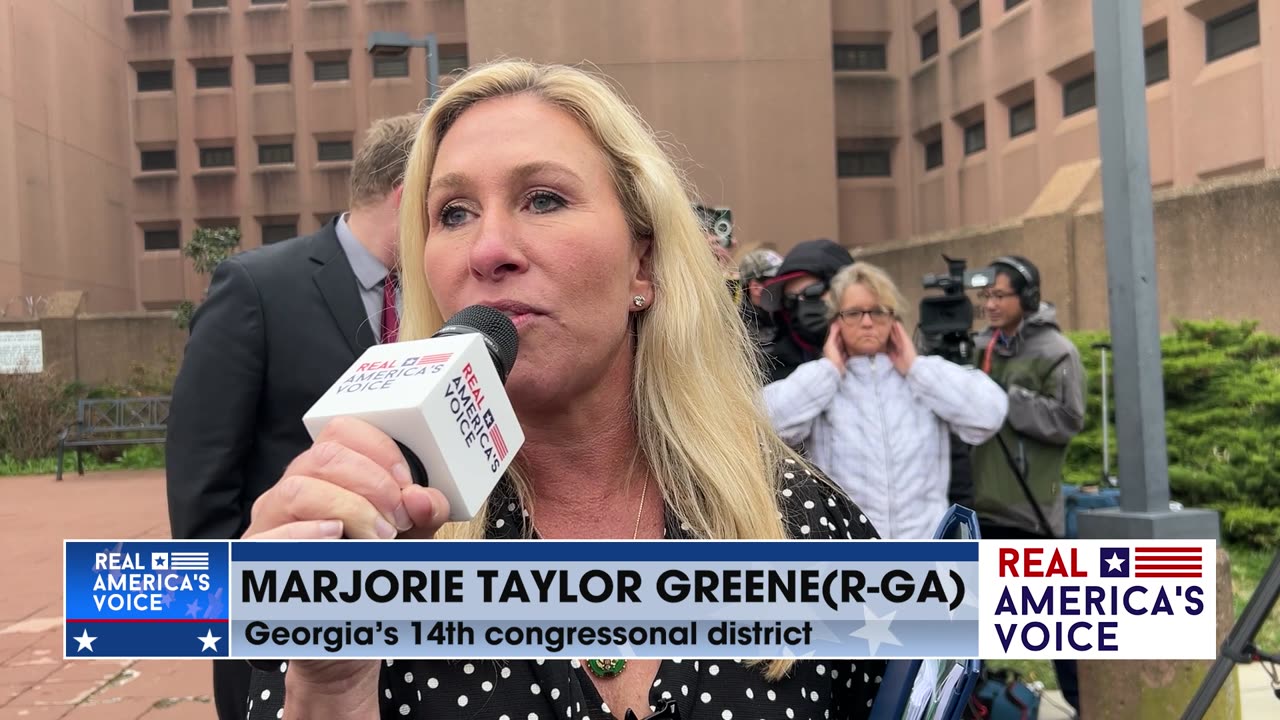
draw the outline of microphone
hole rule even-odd
[[[524,435],[503,387],[518,353],[518,334],[509,317],[488,306],[473,305],[460,311],[429,339],[371,346],[304,415],[303,422],[313,440],[335,417],[357,417],[393,437],[404,455],[416,484],[438,488],[450,502],[450,521],[467,521],[478,513],[524,441]]]

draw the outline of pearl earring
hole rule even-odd
[[[644,297],[639,295],[635,295],[633,299],[633,304],[638,308],[645,306],[646,301]]]

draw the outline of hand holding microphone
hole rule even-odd
[[[331,538],[390,539],[395,537],[430,538],[446,520],[464,520],[476,515],[523,442],[523,435],[503,388],[518,351],[518,335],[509,317],[486,306],[471,306],[457,313],[430,339],[370,347],[302,418],[316,443],[291,463],[281,481],[255,501],[246,538]]]

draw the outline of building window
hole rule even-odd
[[[133,12],[169,11],[169,0],[133,0]]]
[[[1005,0],[1004,7],[1006,11],[1010,10],[1026,1],[1024,0]]]
[[[939,46],[938,29],[935,27],[920,33],[920,43],[921,61],[924,62],[937,55],[939,50]]]
[[[345,161],[350,161],[353,157],[353,149],[351,141],[320,141],[318,144],[318,160],[322,162]]]
[[[260,144],[258,147],[258,159],[260,165],[268,165],[291,164],[294,162],[293,147],[289,142],[282,144]]]
[[[1093,107],[1096,105],[1095,77],[1093,73],[1066,84],[1063,88],[1063,110],[1064,118]]]
[[[228,6],[228,0],[192,0],[192,5],[193,9],[203,9],[224,8]]]
[[[1257,3],[1255,2],[1210,20],[1206,24],[1206,61],[1210,62],[1259,44],[1259,20]]]
[[[978,30],[981,26],[981,19],[980,2],[976,1],[959,10],[959,33],[960,37],[964,37]]]
[[[1145,54],[1145,63],[1146,85],[1151,85],[1169,79],[1168,52],[1168,42],[1162,42],[1146,49]]]
[[[1035,104],[1033,99],[1022,104],[1011,107],[1009,113],[1010,138],[1016,137],[1035,130],[1036,126]]]
[[[344,81],[349,79],[349,62],[345,60],[318,60],[314,62],[314,82]]]
[[[146,92],[165,91],[172,90],[173,85],[172,80],[172,71],[168,69],[161,70],[141,70],[137,72],[137,92]]]
[[[885,70],[887,66],[886,61],[886,50],[884,44],[863,44],[859,45],[843,44],[834,46],[833,51],[834,69],[839,70]]]
[[[441,76],[448,75],[466,69],[469,65],[468,56],[464,53],[460,54],[446,55],[440,55],[438,62],[438,71]]]
[[[165,250],[176,250],[180,248],[179,230],[175,229],[162,229],[160,230],[148,230],[144,231],[144,250],[148,251]]]
[[[887,150],[871,150],[869,151],[842,151],[838,153],[838,177],[891,177],[890,152]]]
[[[144,172],[171,170],[176,169],[176,151],[171,149],[166,150],[141,151],[140,168]]]
[[[196,69],[196,88],[218,88],[231,86],[231,70],[229,66],[222,67],[200,67]]]
[[[274,5],[285,4],[288,0],[250,0],[250,5]]]
[[[290,70],[288,62],[284,63],[265,63],[255,64],[255,83],[259,85],[282,84],[288,84],[290,81]]]
[[[985,121],[980,120],[964,128],[964,151],[967,156],[983,150],[986,148],[985,133]]]
[[[211,168],[234,167],[235,163],[235,157],[234,148],[230,147],[219,147],[215,148],[200,148],[200,166],[204,168]]]
[[[296,223],[273,223],[273,224],[262,224],[262,244],[267,245],[297,237],[297,228]]]
[[[378,78],[405,77],[409,76],[408,53],[397,56],[375,56],[373,64],[373,77]]]
[[[938,167],[943,164],[943,144],[941,138],[930,142],[925,145],[925,169],[930,170]]]

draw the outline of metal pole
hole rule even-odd
[[[1096,77],[1111,334],[1114,353],[1118,443],[1122,510],[1130,512],[1169,512],[1169,493],[1152,202],[1148,150],[1144,49],[1140,0],[1092,0]]]
[[[1101,392],[1102,409],[1103,473],[1103,484],[1110,484],[1109,449],[1109,432],[1108,391],[1107,350],[1104,346],[1101,350],[1101,381],[1102,385]]]
[[[437,37],[435,33],[430,33],[426,39],[427,65],[428,92],[429,104],[433,104],[440,91],[439,84],[439,62]]]

